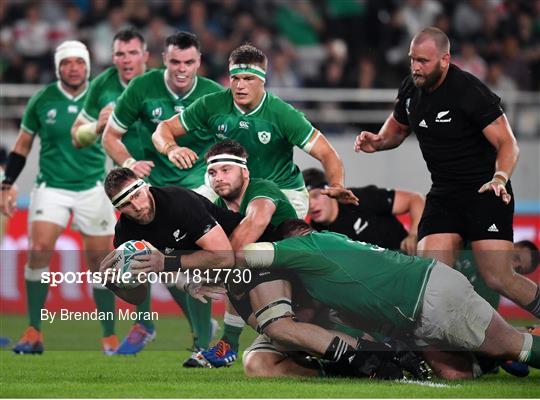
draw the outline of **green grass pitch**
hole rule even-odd
[[[436,380],[429,386],[412,383],[338,379],[297,379],[290,378],[268,379],[249,379],[244,376],[240,362],[235,363],[232,367],[206,370],[182,368],[181,363],[190,353],[186,350],[192,341],[187,333],[187,324],[184,318],[161,317],[156,323],[158,337],[138,356],[105,356],[100,352],[99,323],[90,321],[66,321],[42,326],[45,337],[45,353],[40,356],[24,356],[12,354],[10,346],[0,351],[0,397],[89,398],[179,398],[387,398],[540,398],[540,372],[536,369],[525,379],[514,378],[503,372],[474,381],[447,382]],[[16,340],[26,326],[26,317],[2,315],[0,319],[0,335]],[[249,329],[245,329],[241,343],[243,347],[247,346],[256,334]],[[122,337],[129,328],[129,323],[117,323],[117,331]]]

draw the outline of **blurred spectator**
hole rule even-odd
[[[473,36],[481,31],[483,22],[483,16],[486,7],[489,7],[489,3],[484,0],[467,0],[465,1],[459,2],[455,9],[453,17],[453,25],[454,29],[461,38]]]
[[[273,54],[269,64],[269,72],[267,76],[267,87],[271,88],[292,87],[297,87],[301,86],[301,79],[292,67],[293,61],[292,55],[284,49],[277,49]]]
[[[503,92],[508,91],[513,91],[517,90],[517,86],[515,82],[510,78],[504,74],[501,64],[499,60],[494,60],[488,64],[488,68],[485,82],[490,88],[492,90],[499,95]]]
[[[513,36],[508,36],[503,40],[502,59],[502,67],[505,74],[506,75],[511,78],[517,83],[520,90],[530,90],[530,82],[531,76],[528,67],[519,47],[519,42],[517,38]]]
[[[487,74],[487,67],[486,63],[482,57],[478,55],[477,50],[474,44],[470,41],[466,41],[461,43],[461,51],[453,60],[454,64],[455,64],[462,69],[472,74],[484,82]]]
[[[143,34],[147,44],[147,49],[149,53],[149,58],[147,64],[148,68],[155,68],[159,67],[163,64],[162,59],[162,55],[164,47],[165,39],[169,36],[174,33],[174,29],[171,26],[167,25],[165,19],[157,15],[151,18]]]
[[[90,9],[89,11],[81,9],[81,12],[84,12],[84,16],[79,27],[84,28],[89,27],[93,28],[106,19],[110,9],[108,0],[92,0],[90,3]]]
[[[377,74],[377,69],[373,58],[367,56],[363,56],[358,59],[357,63],[356,74],[355,79],[356,83],[355,87],[361,89],[371,89],[384,87]]]
[[[110,10],[107,20],[104,21],[97,25],[90,38],[91,42],[92,72],[95,76],[98,73],[111,63],[111,43],[116,32],[128,26],[126,22],[125,14],[122,8],[117,7]]]
[[[51,28],[49,35],[51,43],[51,48],[55,48],[63,41],[71,39],[75,40],[79,38],[80,34],[78,30],[78,27],[81,22],[82,18],[80,9],[74,5],[68,4],[65,8],[65,14],[62,19],[56,21],[56,22]]]
[[[141,30],[148,24],[150,17],[150,10],[148,2],[137,0],[124,0],[124,6],[123,8],[125,16],[129,24]]]
[[[406,0],[404,5],[401,10],[403,22],[409,36],[405,39],[408,41],[418,32],[424,28],[433,25],[437,16],[442,13],[443,8],[439,2],[435,0]]]

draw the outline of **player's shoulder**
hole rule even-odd
[[[250,178],[249,188],[252,193],[258,195],[262,195],[266,194],[270,196],[274,196],[278,193],[282,193],[278,185],[274,182],[266,179],[258,178]]]
[[[128,87],[133,88],[144,88],[153,87],[160,82],[164,83],[164,69],[151,69],[131,80]]]
[[[417,89],[412,78],[411,74],[407,74],[407,76],[403,78],[400,84],[399,89],[399,93],[411,93],[415,91]]]
[[[201,76],[197,76],[198,82],[197,84],[201,86],[199,87],[202,89],[206,92],[219,92],[224,90],[223,86],[217,82],[211,79]]]
[[[34,102],[42,99],[56,97],[60,94],[57,81],[54,82],[46,85],[41,88],[35,93],[31,96],[30,101]]]
[[[472,89],[476,88],[480,88],[490,90],[482,81],[472,74],[459,68],[459,67],[453,64],[450,64],[447,77],[449,79],[453,89],[466,92]]]
[[[229,107],[232,103],[232,95],[230,89],[221,88],[221,89],[212,93],[207,94],[197,99],[196,103],[203,104],[207,107],[208,110],[212,110],[214,112],[225,107]]]
[[[112,79],[117,79],[118,77],[118,72],[116,68],[117,67],[110,67],[105,70],[96,76],[91,82],[93,84],[102,83],[108,81]]]
[[[300,118],[304,118],[304,113],[300,111],[288,103],[277,96],[269,92],[267,92],[266,104],[265,111],[273,117],[275,117],[278,123],[285,122]]]

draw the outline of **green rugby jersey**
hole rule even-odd
[[[275,204],[276,208],[270,222],[273,226],[277,227],[284,221],[290,219],[297,219],[297,214],[287,198],[275,183],[264,179],[252,178],[246,189],[239,208],[239,213],[245,215],[250,202],[258,198],[265,198],[270,200]],[[215,204],[223,208],[227,208],[225,201],[221,198],[217,197]]]
[[[500,294],[488,287],[486,283],[480,275],[478,271],[476,262],[470,244],[468,244],[462,251],[454,267],[457,271],[461,272],[469,281],[472,285],[475,291],[483,298],[495,309],[497,309],[500,301]]]
[[[166,156],[159,153],[152,144],[151,137],[160,122],[180,113],[198,98],[210,93],[214,93],[223,89],[220,85],[209,79],[197,76],[193,88],[181,98],[166,85],[166,70],[158,69],[149,71],[133,80],[118,100],[116,107],[112,115],[112,121],[114,128],[124,133],[136,120],[141,120],[141,125],[139,131],[144,149],[144,159],[153,161],[155,165],[149,178],[149,182],[155,186],[180,186],[191,189],[196,188],[204,184],[204,178],[206,170],[204,155],[214,142],[211,135],[201,132],[196,135],[186,135],[177,139],[178,146],[190,148],[200,157],[192,168],[183,170],[176,167]]]
[[[22,119],[21,128],[31,134],[39,136],[41,146],[39,158],[39,172],[35,181],[39,184],[44,183],[50,187],[79,191],[90,189],[105,178],[105,154],[100,145],[96,143],[83,149],[76,149],[73,145],[70,131],[73,123],[84,103],[87,90],[80,94],[75,98],[63,90],[59,81],[48,85],[30,98]]]
[[[118,71],[116,67],[110,67],[100,74],[91,82],[81,114],[85,119],[92,122],[97,121],[101,110],[110,104],[115,105],[118,98],[123,92],[127,86],[120,78]],[[135,159],[139,160],[144,158],[144,153],[139,136],[137,131],[139,122],[130,126],[126,134],[122,135],[122,142],[130,153]]]
[[[245,147],[248,153],[248,166],[251,177],[272,180],[282,189],[296,189],[304,187],[304,182],[299,169],[293,162],[293,149],[295,145],[309,152],[319,133],[305,117],[302,113],[272,94],[266,92],[262,101],[256,108],[247,113],[242,110],[234,103],[231,90],[227,89],[223,91],[201,98],[180,115],[180,120],[184,128],[190,133],[186,136],[196,137],[200,131],[211,135],[217,141],[230,139],[238,141]]]
[[[305,236],[289,238],[273,243],[275,252],[272,267],[294,270],[299,276],[309,294],[314,298],[332,308],[356,315],[370,330],[385,331],[388,327],[401,329],[412,327],[421,310],[424,291],[435,260],[409,256],[373,245],[352,240],[344,235],[326,231],[312,233]]]

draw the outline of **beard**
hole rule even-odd
[[[443,73],[441,66],[439,61],[436,67],[432,73],[428,74],[419,75],[415,76],[411,71],[411,77],[412,75],[414,85],[418,88],[429,91],[431,89],[438,83]],[[419,81],[418,78],[423,79]]]
[[[62,84],[67,87],[73,90],[77,90],[79,89],[85,84],[86,80],[87,79],[81,79],[81,81],[77,82],[70,82],[65,79],[61,77],[60,79]]]
[[[230,187],[230,190],[226,193],[222,194],[218,193],[218,195],[228,202],[231,202],[237,199],[240,195],[242,191],[242,185],[239,186],[235,188]]]

